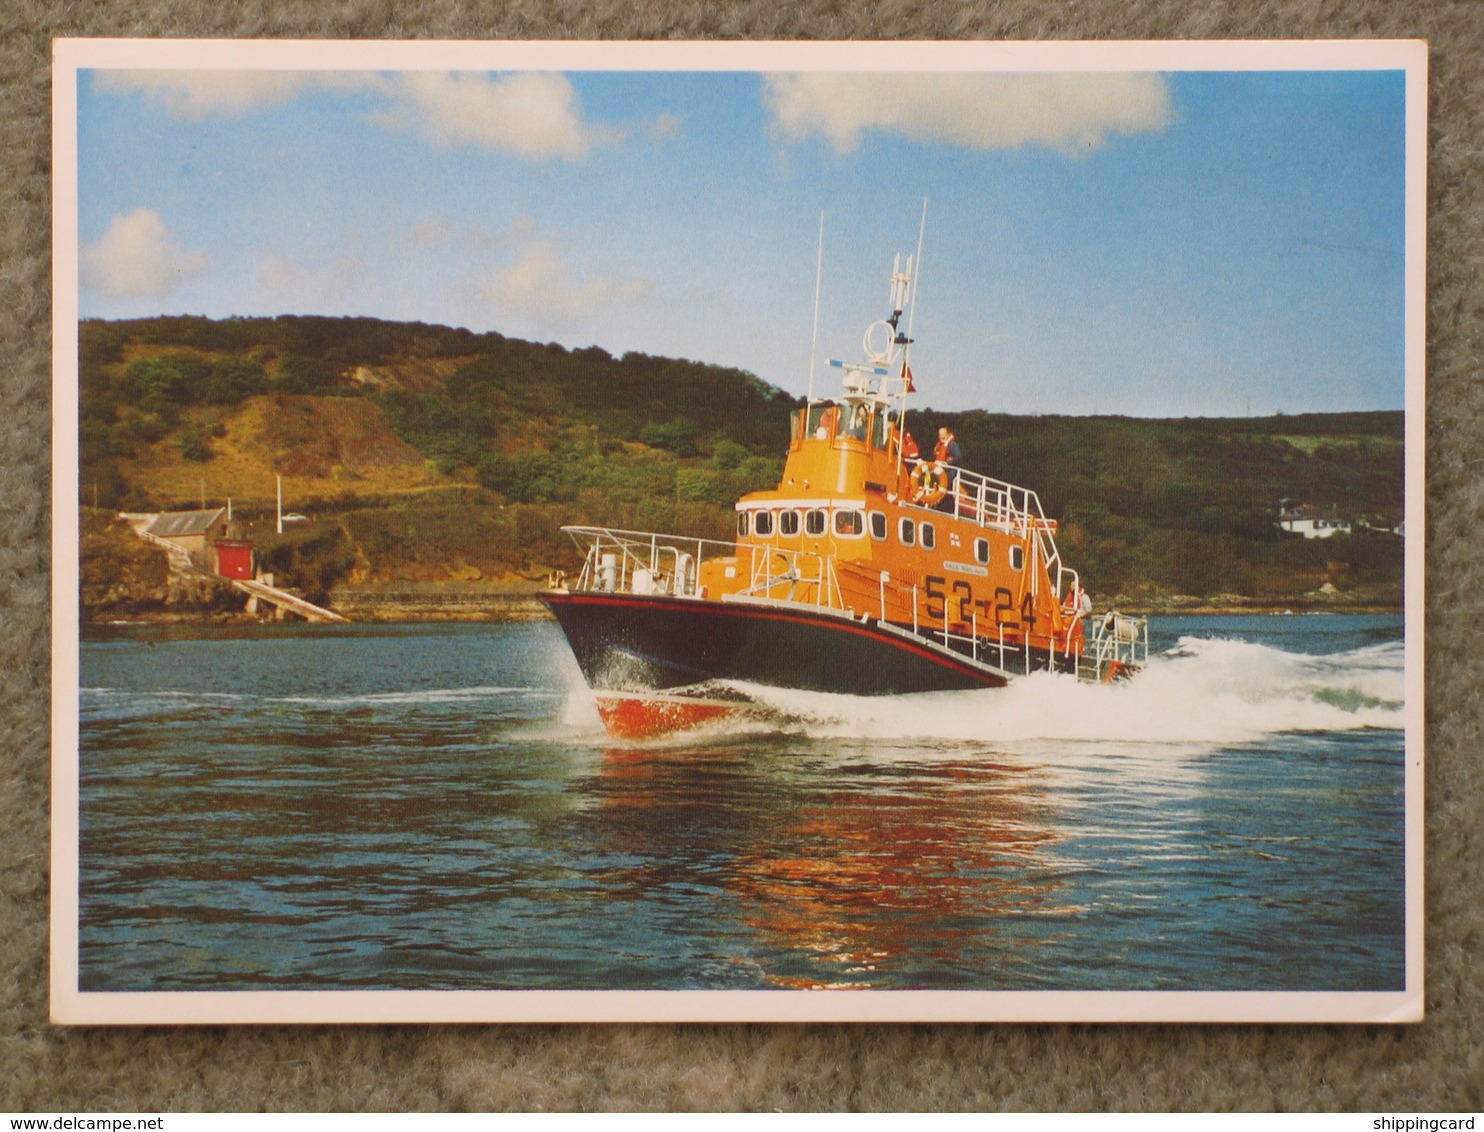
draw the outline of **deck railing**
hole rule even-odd
[[[815,553],[689,537],[584,526],[563,527],[583,551],[583,565],[575,582],[560,575],[552,581],[573,591],[705,599],[700,567],[723,558],[744,582],[731,599],[800,604],[860,618],[873,617],[896,632],[939,646],[1006,673],[1050,669],[1073,672],[1082,679],[1102,680],[1116,674],[1119,667],[1144,664],[1148,655],[1148,621],[1116,614],[1082,619],[1084,638],[1080,650],[1074,640],[1076,620],[1058,634],[1014,633],[1008,640],[1002,623],[981,626],[975,613],[967,624],[951,621],[946,608],[941,623],[920,618],[917,587],[911,587],[912,622],[910,627],[887,622],[886,574],[879,574],[879,609],[846,609],[833,558]],[[1077,573],[1050,558],[1059,587],[1069,585],[1076,594]]]
[[[584,552],[583,566],[573,588],[582,591],[702,598],[701,565],[725,558],[745,583],[738,595],[843,610],[845,606],[832,558],[810,552],[648,532],[625,531],[601,527],[572,526],[562,528]]]
[[[1037,492],[966,469],[946,468],[950,483],[947,491],[935,509],[982,526],[991,527],[1024,537],[1035,531],[1050,531],[1055,527],[1045,516]]]
[[[950,482],[947,490],[936,505],[912,504],[928,510],[944,513],[979,526],[995,529],[1033,542],[1045,566],[1056,598],[1076,591],[1077,573],[1063,565],[1054,536],[1057,524],[1046,517],[1037,492],[968,469],[946,469]]]
[[[1111,611],[1093,621],[1086,628],[1086,646],[1077,660],[1077,674],[1084,679],[1107,680],[1117,676],[1122,669],[1147,665],[1149,651],[1148,618],[1135,617]]]

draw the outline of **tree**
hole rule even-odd
[[[268,387],[268,379],[261,364],[254,360],[238,357],[229,357],[214,361],[199,384],[198,397],[204,403],[220,405],[236,404],[247,397],[264,392]]]

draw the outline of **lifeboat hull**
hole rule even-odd
[[[595,692],[660,691],[715,681],[739,681],[818,692],[871,696],[1005,686],[1008,676],[875,623],[808,609],[623,594],[551,591],[541,596],[561,626],[587,682]]]
[[[753,714],[753,706],[747,701],[721,700],[689,695],[676,695],[653,692],[595,692],[594,697],[601,720],[609,734],[621,739],[649,739],[727,721],[734,721]]]

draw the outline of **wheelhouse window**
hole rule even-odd
[[[773,533],[774,525],[774,517],[772,513],[761,509],[754,515],[754,532],[757,536],[766,537]]]
[[[779,515],[779,531],[781,535],[789,537],[797,536],[800,528],[800,516],[797,510],[786,510]]]
[[[810,509],[805,516],[805,533],[812,536],[824,535],[826,528],[826,511],[819,509]]]
[[[887,516],[881,511],[871,511],[868,517],[871,536],[875,541],[883,541],[887,538],[888,530],[888,523]]]
[[[931,522],[923,521],[920,526],[920,538],[921,544],[924,549],[931,550],[935,548],[935,530]]]
[[[1023,569],[1024,563],[1024,550],[1023,545],[1011,545],[1009,556],[1010,565],[1011,569],[1018,571]]]
[[[840,407],[830,402],[822,402],[809,405],[807,434],[817,439],[825,439],[838,430],[840,417]]]
[[[837,535],[848,537],[860,537],[864,532],[864,520],[863,515],[860,511],[850,510],[837,510],[834,515],[834,530]]]
[[[887,414],[878,407],[872,421],[870,442],[872,447],[878,450],[884,450],[887,446]]]
[[[990,559],[990,550],[988,540],[984,538],[977,538],[974,543],[974,556],[976,561],[980,564],[987,565]]]
[[[749,512],[745,510],[740,510],[737,516],[737,533],[739,537],[747,537],[750,532],[750,516]]]
[[[902,518],[899,522],[899,540],[903,546],[913,546],[916,540],[915,537],[916,533],[914,521],[908,518]]]

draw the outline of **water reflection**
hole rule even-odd
[[[1138,688],[1054,690],[1027,680],[1015,694],[906,697],[882,703],[791,697],[779,723],[663,745],[621,746],[601,735],[588,694],[570,695],[570,655],[550,626],[422,628],[343,634],[312,627],[246,635],[205,631],[83,642],[79,954],[83,986],[98,990],[296,987],[707,989],[840,986],[953,989],[1394,989],[1402,979],[1402,746],[1393,706],[1401,659],[1396,646],[1353,641],[1353,618],[1314,622],[1310,652],[1260,651],[1253,642],[1181,638],[1181,651]],[[1242,632],[1261,640],[1266,619],[1247,619]]]
[[[913,971],[976,971],[977,957],[997,943],[996,923],[1011,914],[1043,916],[1056,911],[1060,878],[1046,851],[1060,839],[1044,822],[1048,805],[1034,767],[993,760],[925,759],[915,753],[871,748],[820,757],[818,750],[775,741],[742,748],[723,746],[690,750],[622,748],[606,750],[590,792],[603,800],[600,812],[590,813],[602,852],[634,863],[607,871],[605,882],[622,886],[710,887],[722,894],[732,916],[754,942],[748,961],[760,965],[764,985],[785,988],[919,985]]]

